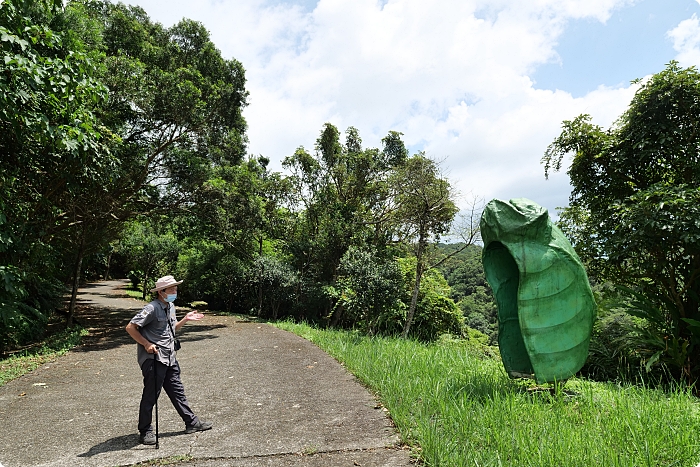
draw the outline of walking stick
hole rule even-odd
[[[156,352],[154,352],[153,357],[154,384],[155,406],[155,423],[156,427],[155,432],[156,440],[155,449],[159,449],[159,437],[158,414],[158,391],[156,365],[156,361],[157,345],[156,347]]]

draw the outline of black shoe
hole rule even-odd
[[[211,429],[213,425],[211,422],[202,421],[198,421],[195,425],[187,426],[186,425],[185,433],[189,434],[197,432],[204,431]]]
[[[145,433],[140,435],[139,438],[140,443],[146,445],[155,445],[156,443],[156,438],[155,434],[151,431],[149,431]]]

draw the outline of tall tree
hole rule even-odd
[[[230,292],[219,294],[225,299],[227,309],[231,307],[233,299],[239,300],[238,294],[251,292],[251,308],[257,308],[257,313],[262,315],[265,289],[278,284],[271,274],[276,273],[285,274],[286,270],[274,256],[283,249],[278,243],[284,244],[288,211],[283,207],[288,189],[286,181],[277,173],[269,173],[267,169],[268,159],[251,157],[245,163],[234,166],[220,167],[212,171],[212,176],[203,186],[196,198],[197,209],[186,213],[183,217],[192,228],[187,230],[188,237],[220,245],[219,260],[252,270],[231,277]],[[270,306],[279,307],[278,302],[269,302]],[[258,282],[251,281],[251,277],[258,277]],[[272,267],[271,271],[264,271],[268,267]]]
[[[103,235],[95,235],[87,239],[102,240],[113,237],[118,228],[109,229],[110,225],[118,224],[140,213],[150,213],[157,216],[191,208],[196,201],[198,193],[217,168],[235,166],[241,162],[245,151],[245,122],[241,114],[246,98],[244,70],[238,61],[224,59],[209,38],[209,34],[202,24],[185,19],[169,29],[151,21],[142,9],[108,2],[76,0],[66,7],[71,27],[83,33],[89,31],[86,47],[103,55],[104,66],[99,77],[109,88],[109,100],[99,111],[99,117],[119,141],[111,147],[119,162],[119,172],[112,177],[95,181],[103,186],[104,193],[80,212],[79,224],[90,224],[81,228],[82,233],[101,229]],[[101,247],[101,243],[81,241],[76,247],[76,264],[80,265],[82,256]],[[73,282],[77,286],[81,268],[75,267]],[[82,234],[75,238],[86,239]]]
[[[98,0],[76,0],[68,2],[10,0],[0,3],[0,42],[3,54],[0,77],[0,147],[3,159],[3,172],[0,176],[0,273],[12,287],[0,308],[6,318],[38,297],[60,298],[60,282],[72,281],[75,294],[85,256],[98,250],[118,234],[121,223],[140,213],[162,213],[191,209],[214,169],[239,165],[245,153],[245,123],[241,111],[246,104],[245,75],[241,63],[223,58],[200,23],[184,20],[169,29],[151,21],[142,9]],[[48,311],[57,305],[56,301],[41,306]]]
[[[564,155],[573,154],[573,160],[568,172],[573,187],[569,208],[565,210],[566,220],[575,236],[577,251],[588,263],[594,275],[634,289],[632,312],[645,317],[657,336],[648,342],[648,364],[661,361],[675,367],[684,378],[695,382],[700,372],[700,223],[700,82],[700,74],[694,67],[683,69],[672,61],[666,69],[641,84],[627,110],[612,128],[604,130],[590,122],[590,116],[582,115],[571,121],[564,121],[562,134],[549,146],[544,156],[545,174],[561,168]]]
[[[88,194],[96,195],[97,180],[111,177],[117,164],[106,143],[105,130],[96,114],[107,96],[107,88],[98,81],[99,69],[91,55],[85,53],[70,38],[70,32],[63,21],[64,11],[62,2],[8,0],[0,3],[0,45],[3,57],[0,61],[0,151],[3,169],[0,174],[0,274],[6,285],[0,293],[0,312],[4,338],[0,339],[0,346],[27,322],[27,316],[46,314],[56,306],[61,293],[60,280],[63,276],[62,254],[56,239],[68,240],[74,225],[76,200]]]
[[[110,91],[108,104],[100,117],[120,136],[122,143],[116,152],[133,175],[124,179],[120,192],[131,201],[139,204],[139,210],[163,210],[180,207],[191,202],[191,197],[209,177],[212,167],[235,165],[243,160],[246,147],[246,123],[242,115],[248,94],[245,88],[245,73],[240,61],[224,59],[211,41],[208,31],[201,23],[184,19],[169,29],[152,22],[141,8],[106,2],[89,2],[92,14],[102,22],[106,69],[103,78]]]
[[[326,122],[316,142],[314,156],[301,147],[283,163],[293,173],[289,179],[292,189],[290,206],[297,215],[295,239],[289,246],[295,259],[295,268],[301,273],[302,279],[311,279],[312,283],[327,285],[337,281],[341,260],[351,246],[362,247],[372,245],[382,250],[390,240],[387,204],[390,195],[388,181],[391,171],[405,162],[407,153],[399,133],[391,132],[383,139],[384,147],[381,151],[376,148],[362,148],[362,141],[356,128],[350,127],[345,134],[345,142],[341,143],[338,128]],[[332,305],[326,296],[324,314],[329,315]],[[333,314],[334,323],[342,318],[342,312]]]
[[[430,240],[439,239],[440,235],[448,232],[458,209],[454,201],[454,192],[448,180],[442,176],[436,163],[421,153],[409,158],[405,165],[399,168],[393,176],[392,185],[395,192],[395,203],[397,207],[393,215],[403,237],[415,241],[416,271],[412,297],[402,335],[408,337],[414,317],[422,275],[426,268],[424,254]]]

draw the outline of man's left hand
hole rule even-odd
[[[196,311],[191,311],[185,315],[185,320],[190,321],[196,321],[201,320],[204,316],[203,314]]]

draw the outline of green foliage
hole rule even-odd
[[[652,372],[665,375],[671,373],[677,379],[683,376],[682,372],[690,372],[687,366],[690,359],[689,352],[696,343],[682,336],[673,326],[677,325],[678,321],[668,319],[663,308],[658,307],[657,302],[650,300],[644,295],[626,287],[620,285],[621,296],[626,300],[618,305],[632,316],[640,318],[641,323],[630,326],[630,331],[625,342],[634,349],[647,373]],[[697,334],[690,338],[697,339]],[[673,308],[667,305],[666,309]]]
[[[490,288],[477,286],[475,292],[465,297],[457,303],[464,316],[466,325],[470,328],[477,330],[488,336],[490,345],[496,345],[498,341],[498,330],[497,307],[494,301]]]
[[[94,79],[96,68],[86,54],[63,48],[63,31],[53,31],[48,23],[63,12],[51,1],[25,2],[15,0],[6,0],[0,6],[0,42],[4,59],[0,63],[0,141],[9,159],[6,168],[19,169],[14,163],[20,158],[25,162],[24,169],[37,164],[56,167],[57,161],[72,167],[60,167],[71,172],[71,176],[90,175],[83,172],[93,168],[87,163],[95,152],[101,152],[94,111],[95,105],[106,97],[106,88]],[[71,164],[84,163],[86,167],[75,167]],[[42,161],[42,156],[50,159]]]
[[[370,251],[364,251],[351,246],[341,260],[338,279],[334,287],[329,287],[329,293],[335,301],[332,319],[336,323],[350,326],[370,334],[397,332],[396,319],[404,313],[405,306],[401,301],[403,289],[403,278],[397,262],[392,259],[385,260]]]
[[[242,65],[235,60],[225,60],[209,38],[209,34],[202,24],[185,19],[169,29],[152,22],[141,8],[96,1],[92,13],[103,22],[102,41],[106,56],[103,79],[110,91],[109,101],[101,116],[121,138],[123,143],[117,150],[121,159],[127,161],[134,176],[121,189],[132,194],[143,193],[141,209],[174,209],[192,201],[206,181],[212,176],[211,171],[240,163],[245,153],[245,122],[241,113],[246,104],[245,75]],[[148,190],[148,184],[164,183],[163,191]]]
[[[459,308],[450,297],[450,288],[447,282],[439,271],[435,269],[430,269],[423,274],[417,299],[413,326],[409,336],[426,342],[434,340],[443,334],[451,334],[457,336],[462,336],[464,331],[464,316]],[[416,258],[399,258],[398,262],[404,279],[404,289],[402,302],[409,304],[414,291],[415,282]],[[405,316],[395,323],[405,329]]]
[[[279,251],[284,248],[288,225],[289,212],[283,205],[288,187],[278,174],[270,174],[266,168],[267,160],[263,158],[249,158],[244,164],[215,166],[195,197],[196,207],[180,213],[174,220],[175,231],[184,248],[177,267],[191,288],[185,288],[185,294],[196,294],[193,298],[203,298],[214,309],[275,316],[281,307],[295,301],[298,290],[297,274],[289,265],[289,260]]]
[[[186,281],[180,292],[183,300],[205,300],[213,310],[254,312],[264,316],[292,315],[385,332],[406,321],[405,316],[404,277],[395,263],[397,237],[420,245],[446,230],[453,214],[449,198],[411,218],[419,196],[450,193],[447,181],[438,175],[436,165],[421,155],[410,158],[399,132],[389,132],[379,148],[364,148],[357,129],[349,127],[343,136],[332,124],[324,125],[311,155],[301,148],[284,163],[294,173],[289,177],[267,171],[268,160],[261,156],[245,158],[247,139],[242,109],[248,104],[244,68],[238,61],[224,59],[202,24],[186,19],[168,28],[151,20],[142,8],[102,0],[38,1],[8,0],[0,3],[0,48],[3,53],[0,77],[0,148],[6,156],[0,180],[0,342],[3,347],[40,334],[46,319],[66,290],[61,284],[72,283],[71,316],[80,279],[98,277],[110,267],[127,275],[141,288],[143,299],[157,277],[170,273]],[[417,306],[426,326],[421,338],[429,339],[444,331],[457,332],[460,314],[442,288],[429,285],[411,311]],[[417,261],[416,284],[420,283],[422,262]]]
[[[25,343],[40,336],[47,321],[47,317],[41,313],[41,303],[37,303],[37,299],[31,301],[25,285],[29,282],[28,274],[11,265],[6,266],[0,266],[0,280],[3,286],[0,290],[0,339],[0,351]]]
[[[299,277],[289,264],[280,259],[273,256],[257,256],[247,272],[247,276],[250,292],[258,292],[249,295],[259,297],[257,308],[257,315],[262,316],[267,315],[273,319],[278,319],[281,306],[285,304],[289,307],[296,297],[299,284]]]
[[[485,347],[493,348],[490,340],[489,336],[476,329],[467,328],[466,333],[466,340],[472,343],[475,343]]]
[[[422,341],[431,341],[443,334],[447,333],[459,336],[463,335],[465,324],[462,312],[452,299],[445,295],[431,291],[426,293],[418,302],[414,319],[414,328],[410,335]]]
[[[116,160],[108,153],[103,127],[97,116],[98,109],[105,101],[108,91],[97,79],[99,68],[91,55],[82,52],[75,41],[65,40],[68,34],[64,8],[60,2],[8,0],[0,4],[0,151],[3,155],[3,168],[0,174],[0,264],[5,285],[0,292],[1,311],[0,332],[2,345],[17,344],[40,335],[48,316],[57,305],[64,291],[59,282],[69,278],[75,258],[69,253],[85,229],[81,223],[85,197],[89,193],[98,198],[103,192],[98,180],[109,178],[116,166]]]
[[[351,247],[366,251],[373,250],[379,258],[392,258],[389,241],[392,235],[392,226],[388,215],[391,201],[388,178],[397,165],[405,161],[406,150],[399,133],[391,132],[383,139],[384,149],[364,148],[357,129],[351,127],[346,130],[344,144],[340,140],[340,131],[328,122],[323,128],[316,142],[314,156],[302,147],[284,161],[284,166],[293,173],[288,179],[291,214],[288,218],[291,229],[287,238],[286,251],[291,255],[293,266],[299,273],[303,284],[298,299],[306,304],[306,316],[328,317],[334,305],[333,300],[343,295],[341,290],[334,292],[326,287],[336,288],[341,260]],[[340,319],[342,313],[334,313],[333,319]]]
[[[163,225],[164,221],[152,223],[145,219],[139,222],[131,222],[126,226],[119,244],[119,250],[124,262],[124,266],[130,271],[133,286],[141,285],[142,293],[142,299],[146,299],[147,293],[155,284],[157,278],[167,274],[172,270],[178,260],[179,244],[173,232]]]
[[[598,311],[598,318],[595,322],[589,348],[589,357],[580,374],[596,381],[617,381],[631,383],[654,379],[652,375],[646,374],[642,369],[642,363],[634,348],[629,344],[634,339],[633,334],[643,323],[622,310],[607,310],[601,306]]]
[[[246,288],[244,286],[246,279],[247,265],[235,255],[231,254],[220,244],[211,241],[190,239],[190,243],[179,250],[177,265],[171,269],[172,273],[177,274],[178,279],[184,280],[183,286],[177,290],[184,301],[201,300],[208,302],[210,309],[230,312],[242,310],[245,299]]]
[[[245,72],[239,61],[225,60],[210,40],[208,31],[199,23],[185,19],[169,29],[151,21],[142,9],[99,0],[76,0],[68,2],[8,0],[0,3],[0,150],[3,154],[3,170],[0,176],[0,261],[6,286],[0,294],[1,309],[0,334],[15,342],[19,335],[36,334],[65,291],[60,283],[72,282],[74,295],[68,312],[70,325],[76,288],[86,273],[94,277],[97,265],[105,265],[110,245],[120,234],[122,223],[139,215],[150,215],[159,222],[180,216],[178,225],[136,235],[131,225],[121,260],[132,265],[132,275],[146,290],[152,277],[177,264],[174,249],[197,216],[183,217],[182,212],[215,212],[218,199],[208,191],[208,180],[222,178],[244,160],[246,124],[241,112],[246,103]],[[258,209],[240,209],[233,214],[256,222]],[[245,238],[252,228],[247,224],[238,238]],[[255,208],[257,198],[244,192],[243,200],[252,200]],[[157,262],[152,255],[163,255]]]
[[[448,180],[441,175],[438,164],[420,152],[409,159],[392,174],[390,183],[394,192],[393,199],[396,208],[392,213],[392,219],[396,226],[396,232],[403,238],[413,243],[416,260],[415,280],[412,295],[402,335],[407,338],[414,320],[421,281],[426,268],[424,255],[428,242],[432,239],[439,240],[440,235],[448,231],[458,210],[454,202],[454,192]]]
[[[488,288],[488,283],[486,280],[481,259],[482,251],[482,247],[478,245],[470,245],[470,246],[437,267],[445,277],[450,285],[453,299],[457,302],[464,298],[477,292],[480,287]],[[439,248],[442,254],[446,255],[451,253],[454,249],[462,247],[462,243],[448,245],[440,244]]]
[[[613,127],[606,131],[590,123],[590,117],[586,115],[564,122],[562,133],[548,148],[543,159],[546,171],[560,169],[564,155],[574,155],[569,173],[573,187],[570,207],[564,210],[562,218],[577,251],[596,281],[609,281],[626,287],[633,299],[625,309],[647,320],[645,332],[652,333],[641,342],[629,342],[653,350],[653,354],[644,358],[648,365],[663,361],[672,366],[672,372],[690,381],[696,381],[700,373],[700,335],[693,323],[700,320],[700,224],[697,205],[700,200],[700,131],[700,73],[694,68],[681,69],[676,62],[671,62],[666,69],[642,84],[627,110]]]
[[[465,318],[465,324],[471,329],[477,330],[489,337],[490,345],[496,345],[498,336],[497,309],[491,288],[486,280],[481,259],[482,247],[478,245],[471,245],[440,264],[438,268],[446,279],[451,289],[450,297],[457,303]],[[438,244],[439,251],[444,255],[449,255],[463,247],[462,243],[454,244]]]
[[[338,279],[334,285],[325,287],[324,292],[335,304],[330,318],[333,324],[355,329],[367,334],[397,335],[403,331],[415,281],[415,258],[383,259],[374,252],[360,250],[352,246],[342,259]],[[426,341],[431,341],[446,333],[460,337],[465,333],[463,315],[449,295],[451,289],[438,270],[431,270],[425,273],[418,297],[415,318],[415,325],[410,337]]]
[[[662,311],[652,302],[636,291],[623,286],[612,287],[608,284],[599,288],[598,307],[598,318],[594,326],[589,352],[589,359],[580,374],[599,381],[615,381],[653,386],[668,387],[676,380],[680,379],[683,363],[687,358],[688,342],[674,338]]]
[[[429,238],[434,237],[439,240],[440,236],[448,231],[458,210],[453,200],[454,194],[448,180],[441,175],[438,164],[421,153],[412,157],[392,174],[392,185],[395,192],[394,201],[397,207],[393,214],[401,232],[405,238],[414,238],[419,243],[425,243]]]
[[[275,185],[277,178],[268,174],[264,166],[254,159],[249,159],[245,164],[221,166],[214,169],[210,174],[210,178],[204,183],[197,196],[197,210],[184,213],[187,222],[195,228],[200,237],[219,243],[224,246],[228,253],[235,255],[244,261],[250,261],[258,248],[260,242],[274,234],[272,227],[277,227],[276,220],[284,214],[280,206],[279,194],[275,191],[281,188]]]
[[[58,357],[66,353],[79,344],[82,337],[88,335],[88,331],[81,328],[72,328],[56,334],[29,349],[16,353],[5,359],[0,360],[0,386],[29,372],[44,364],[53,361]]]

